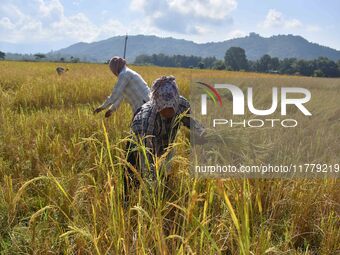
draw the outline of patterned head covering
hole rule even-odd
[[[177,85],[174,76],[164,76],[160,78],[159,78],[154,81],[152,86],[151,89],[151,102],[155,107],[157,112],[158,112],[166,108],[173,108],[176,113],[179,107],[179,94]]]
[[[112,58],[109,62],[109,67],[112,72],[113,73],[117,76],[124,67],[126,64],[126,60],[120,57],[116,56]]]

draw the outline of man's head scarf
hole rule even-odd
[[[154,81],[152,86],[151,89],[151,101],[152,103],[155,107],[157,111],[158,112],[166,108],[173,108],[175,112],[178,110],[179,106],[179,94],[177,85],[174,76],[164,76],[160,78],[159,78]]]

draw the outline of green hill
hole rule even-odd
[[[293,57],[308,60],[317,58],[321,56],[329,58],[336,61],[340,59],[340,51],[310,42],[300,36],[290,35],[278,35],[267,38],[251,32],[249,36],[218,42],[203,43],[201,44],[186,40],[153,36],[139,35],[129,36],[127,47],[127,60],[132,61],[140,54],[154,54],[162,53],[168,55],[180,54],[181,55],[192,55],[204,57],[215,56],[216,58],[223,59],[226,50],[234,45],[245,49],[248,59],[253,60],[258,59],[265,54],[282,59]],[[51,53],[48,55],[61,56],[71,56],[94,61],[104,61],[115,55],[123,55],[124,42],[125,36],[117,36],[104,40],[91,43],[78,43]]]

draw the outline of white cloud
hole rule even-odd
[[[269,10],[263,23],[263,27],[267,28],[274,27],[280,27],[284,25],[284,23],[283,14],[280,12],[274,9],[270,9],[272,10]]]
[[[290,28],[299,28],[303,27],[303,25],[299,20],[295,19],[290,19],[292,20],[287,20],[285,23],[285,27],[289,29]]]
[[[193,15],[199,17],[219,20],[223,19],[233,11],[237,6],[237,2],[234,0],[204,0],[206,1],[198,0],[193,0],[189,1],[185,0],[167,0],[168,4],[170,8],[179,12],[185,15]]]
[[[222,18],[229,14],[229,12],[236,8],[237,4],[237,0],[190,0],[192,1],[183,0],[131,0],[129,6],[131,10],[148,12],[150,10],[159,10],[155,12],[159,12],[166,13],[170,9],[183,14],[195,14],[196,16],[209,17],[215,19],[219,19],[221,15]],[[210,15],[210,13],[214,13],[214,15]],[[149,15],[153,15],[150,12]]]
[[[76,0],[72,1],[72,4],[76,6],[79,6],[82,0]]]
[[[230,32],[229,32],[227,36],[227,38],[231,38],[229,39],[236,38],[245,37],[248,33],[245,32],[241,30],[234,30]]]
[[[287,17],[282,13],[281,12],[274,9],[270,9],[267,14],[265,18],[258,26],[260,28],[265,30],[262,31],[270,31],[276,33],[276,34],[281,32],[286,33],[296,32],[301,34],[302,33],[307,33],[305,32],[313,33],[317,32],[321,30],[319,26],[315,25],[311,25],[303,24],[299,19]]]
[[[0,10],[0,14],[4,16],[1,20],[0,30],[0,34],[2,41],[9,42],[13,42],[24,41],[28,38],[33,41],[34,39],[39,38],[38,34],[41,34],[42,30],[42,23],[38,20],[25,14],[16,6],[12,4],[4,5]]]
[[[59,0],[35,0],[29,4],[15,5],[8,1],[3,4],[0,8],[0,16],[4,16],[0,20],[0,36],[2,41],[10,43],[24,43],[28,40],[32,43],[36,42],[65,41],[73,42],[82,41],[89,42],[98,39],[115,35],[122,33],[123,27],[118,21],[112,19],[101,25],[94,24],[85,14],[80,12],[76,14],[67,16],[65,15],[63,6]]]
[[[118,21],[114,19],[110,19],[104,25],[100,27],[100,32],[98,37],[101,39],[109,37],[115,34],[123,34],[127,32],[124,27],[123,24]]]
[[[0,27],[2,27],[4,29],[11,30],[15,28],[15,26],[12,22],[8,17],[4,17],[0,19]]]
[[[260,26],[267,29],[270,28],[280,28],[291,29],[304,27],[301,21],[297,19],[293,19],[285,17],[282,13],[274,9],[270,9],[267,14],[264,21],[260,24]]]
[[[132,0],[130,4],[130,9],[132,10],[139,11],[145,8],[146,2],[145,0]]]
[[[48,2],[43,1],[45,0],[36,0],[38,7],[39,13],[45,17],[53,17],[57,19],[59,18],[59,19],[63,17],[64,13],[64,9],[62,5],[59,1],[60,0],[51,0]]]
[[[308,32],[319,32],[321,29],[319,26],[315,25],[308,25],[306,29]]]
[[[72,39],[77,39],[81,41],[89,42],[93,40],[98,36],[98,32],[97,27],[93,24],[91,22],[83,13],[79,13],[73,16],[65,17],[63,16],[59,21],[53,22],[50,26],[54,33],[54,36],[61,39],[65,37]]]
[[[132,0],[130,4],[130,9],[136,11],[143,13],[145,19],[150,25],[163,31],[167,31],[176,33],[189,35],[196,34],[200,34],[208,30],[213,30],[217,27],[232,25],[232,19],[230,15],[237,6],[237,0],[193,0],[189,1],[183,0]]]

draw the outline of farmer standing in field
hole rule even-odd
[[[140,106],[149,101],[150,90],[147,84],[141,76],[141,75],[126,66],[126,60],[120,57],[115,56],[111,59],[109,63],[109,67],[113,74],[118,77],[118,81],[114,87],[112,93],[101,106],[94,110],[94,114],[98,113],[105,109],[109,107],[109,110],[105,113],[105,117],[110,117],[114,111],[116,111],[120,104],[123,99],[126,99],[132,108],[134,114]]]
[[[171,150],[171,145],[174,141],[180,126],[182,124],[188,128],[191,128],[195,135],[203,142],[205,135],[205,130],[201,124],[188,116],[190,112],[190,104],[184,97],[180,96],[174,76],[164,76],[154,81],[151,90],[151,97],[150,101],[144,104],[135,114],[131,127],[132,132],[137,142],[141,141],[142,145],[146,147],[146,155],[137,151],[137,145],[130,143],[127,150],[127,160],[134,168],[138,170],[142,178],[149,180],[155,180],[156,177],[154,161],[155,157],[160,157],[168,152],[166,161],[170,160],[172,156]],[[128,170],[124,179],[126,183],[136,182],[130,170]]]

